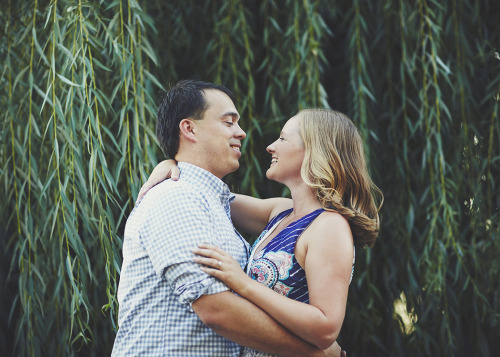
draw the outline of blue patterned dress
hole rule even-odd
[[[272,218],[252,247],[252,252],[247,269],[247,275],[283,295],[300,302],[309,303],[309,298],[308,289],[305,271],[299,264],[294,254],[296,242],[302,233],[312,222],[317,217],[325,210],[320,208],[291,223],[281,231],[263,248],[256,254],[254,254],[259,246],[274,230],[281,221],[292,212],[292,209],[284,211]],[[267,354],[246,348],[242,348],[242,356],[247,357],[257,357],[272,356]]]

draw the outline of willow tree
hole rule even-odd
[[[226,179],[234,191],[264,197],[289,194],[283,187],[264,179],[269,160],[265,147],[274,140],[284,122],[303,107],[331,107],[349,115],[361,131],[373,178],[385,195],[380,236],[373,249],[359,251],[340,343],[353,356],[417,355],[488,356],[499,350],[500,320],[500,219],[500,125],[498,117],[500,96],[500,34],[497,16],[500,3],[485,0],[347,1],[306,0],[254,1],[38,0],[24,1],[5,0],[0,4],[2,68],[0,72],[2,117],[0,154],[2,259],[0,275],[2,294],[0,355],[109,355],[117,326],[116,290],[119,278],[123,227],[141,184],[162,155],[153,136],[158,92],[185,77],[223,83],[235,92],[243,126],[249,136],[244,142],[241,169]]]

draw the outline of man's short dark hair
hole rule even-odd
[[[169,90],[164,92],[157,112],[156,135],[161,148],[168,158],[174,158],[178,151],[179,147],[179,124],[184,118],[202,119],[205,112],[208,108],[205,98],[204,90],[218,90],[228,95],[234,102],[234,94],[226,87],[208,82],[189,80],[182,80]]]

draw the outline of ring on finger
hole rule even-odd
[[[221,269],[220,268],[222,264],[223,263],[219,260],[217,265],[217,269]]]

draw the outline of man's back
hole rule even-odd
[[[246,242],[234,229],[228,216],[229,212],[230,192],[223,182],[206,171],[185,163],[179,163],[182,178],[178,181],[166,181],[153,188],[132,212],[126,224],[123,248],[123,260],[118,296],[120,306],[119,317],[119,329],[112,354],[118,356],[145,353],[149,356],[196,356],[205,355],[238,356],[240,349],[238,345],[218,335],[205,325],[191,309],[191,303],[203,295],[219,293],[228,290],[224,284],[200,271],[199,265],[192,261],[193,255],[191,251],[200,242],[219,245],[233,255],[244,268],[249,250]]]

